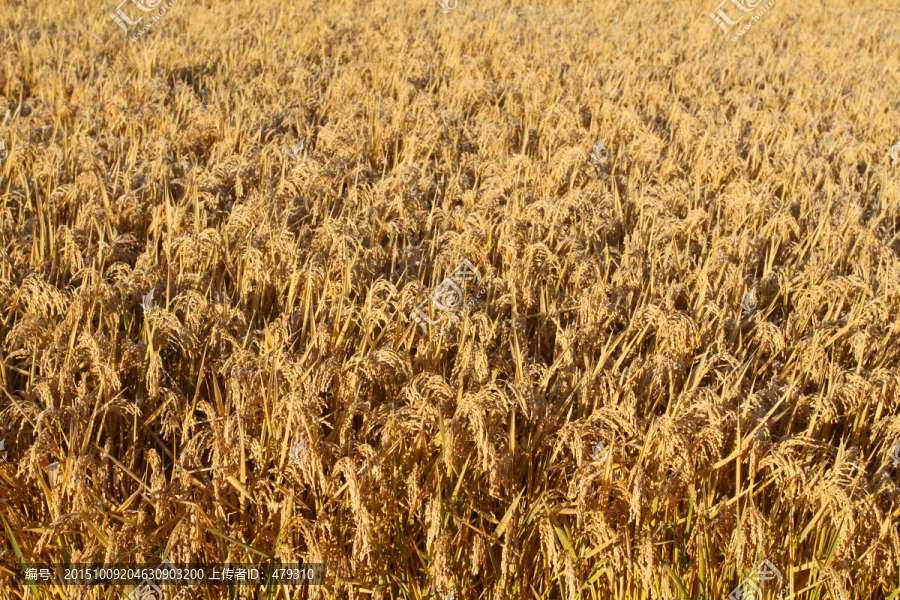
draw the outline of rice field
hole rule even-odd
[[[153,5],[0,0],[0,600],[127,599],[133,585],[72,586],[24,584],[16,572],[36,563],[318,563],[325,574],[317,586],[164,586],[163,599],[580,600],[892,600],[900,598],[900,151],[900,13],[885,0],[773,3],[753,22],[747,0],[614,3],[547,0],[302,2],[185,0]]]

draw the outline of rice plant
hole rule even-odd
[[[714,3],[613,3],[428,1],[177,2],[135,43],[109,16],[110,4],[0,1],[0,135],[5,153],[0,178],[0,599],[127,599],[134,586],[27,586],[15,577],[25,563],[322,563],[326,578],[320,586],[166,586],[165,598],[657,600],[726,598],[762,563],[780,574],[757,598],[853,600],[900,598],[900,464],[891,457],[900,442],[900,178],[897,85],[900,61],[897,15],[875,0],[818,5],[778,3],[735,44],[708,17]],[[445,284],[464,260],[478,270],[479,280]]]

